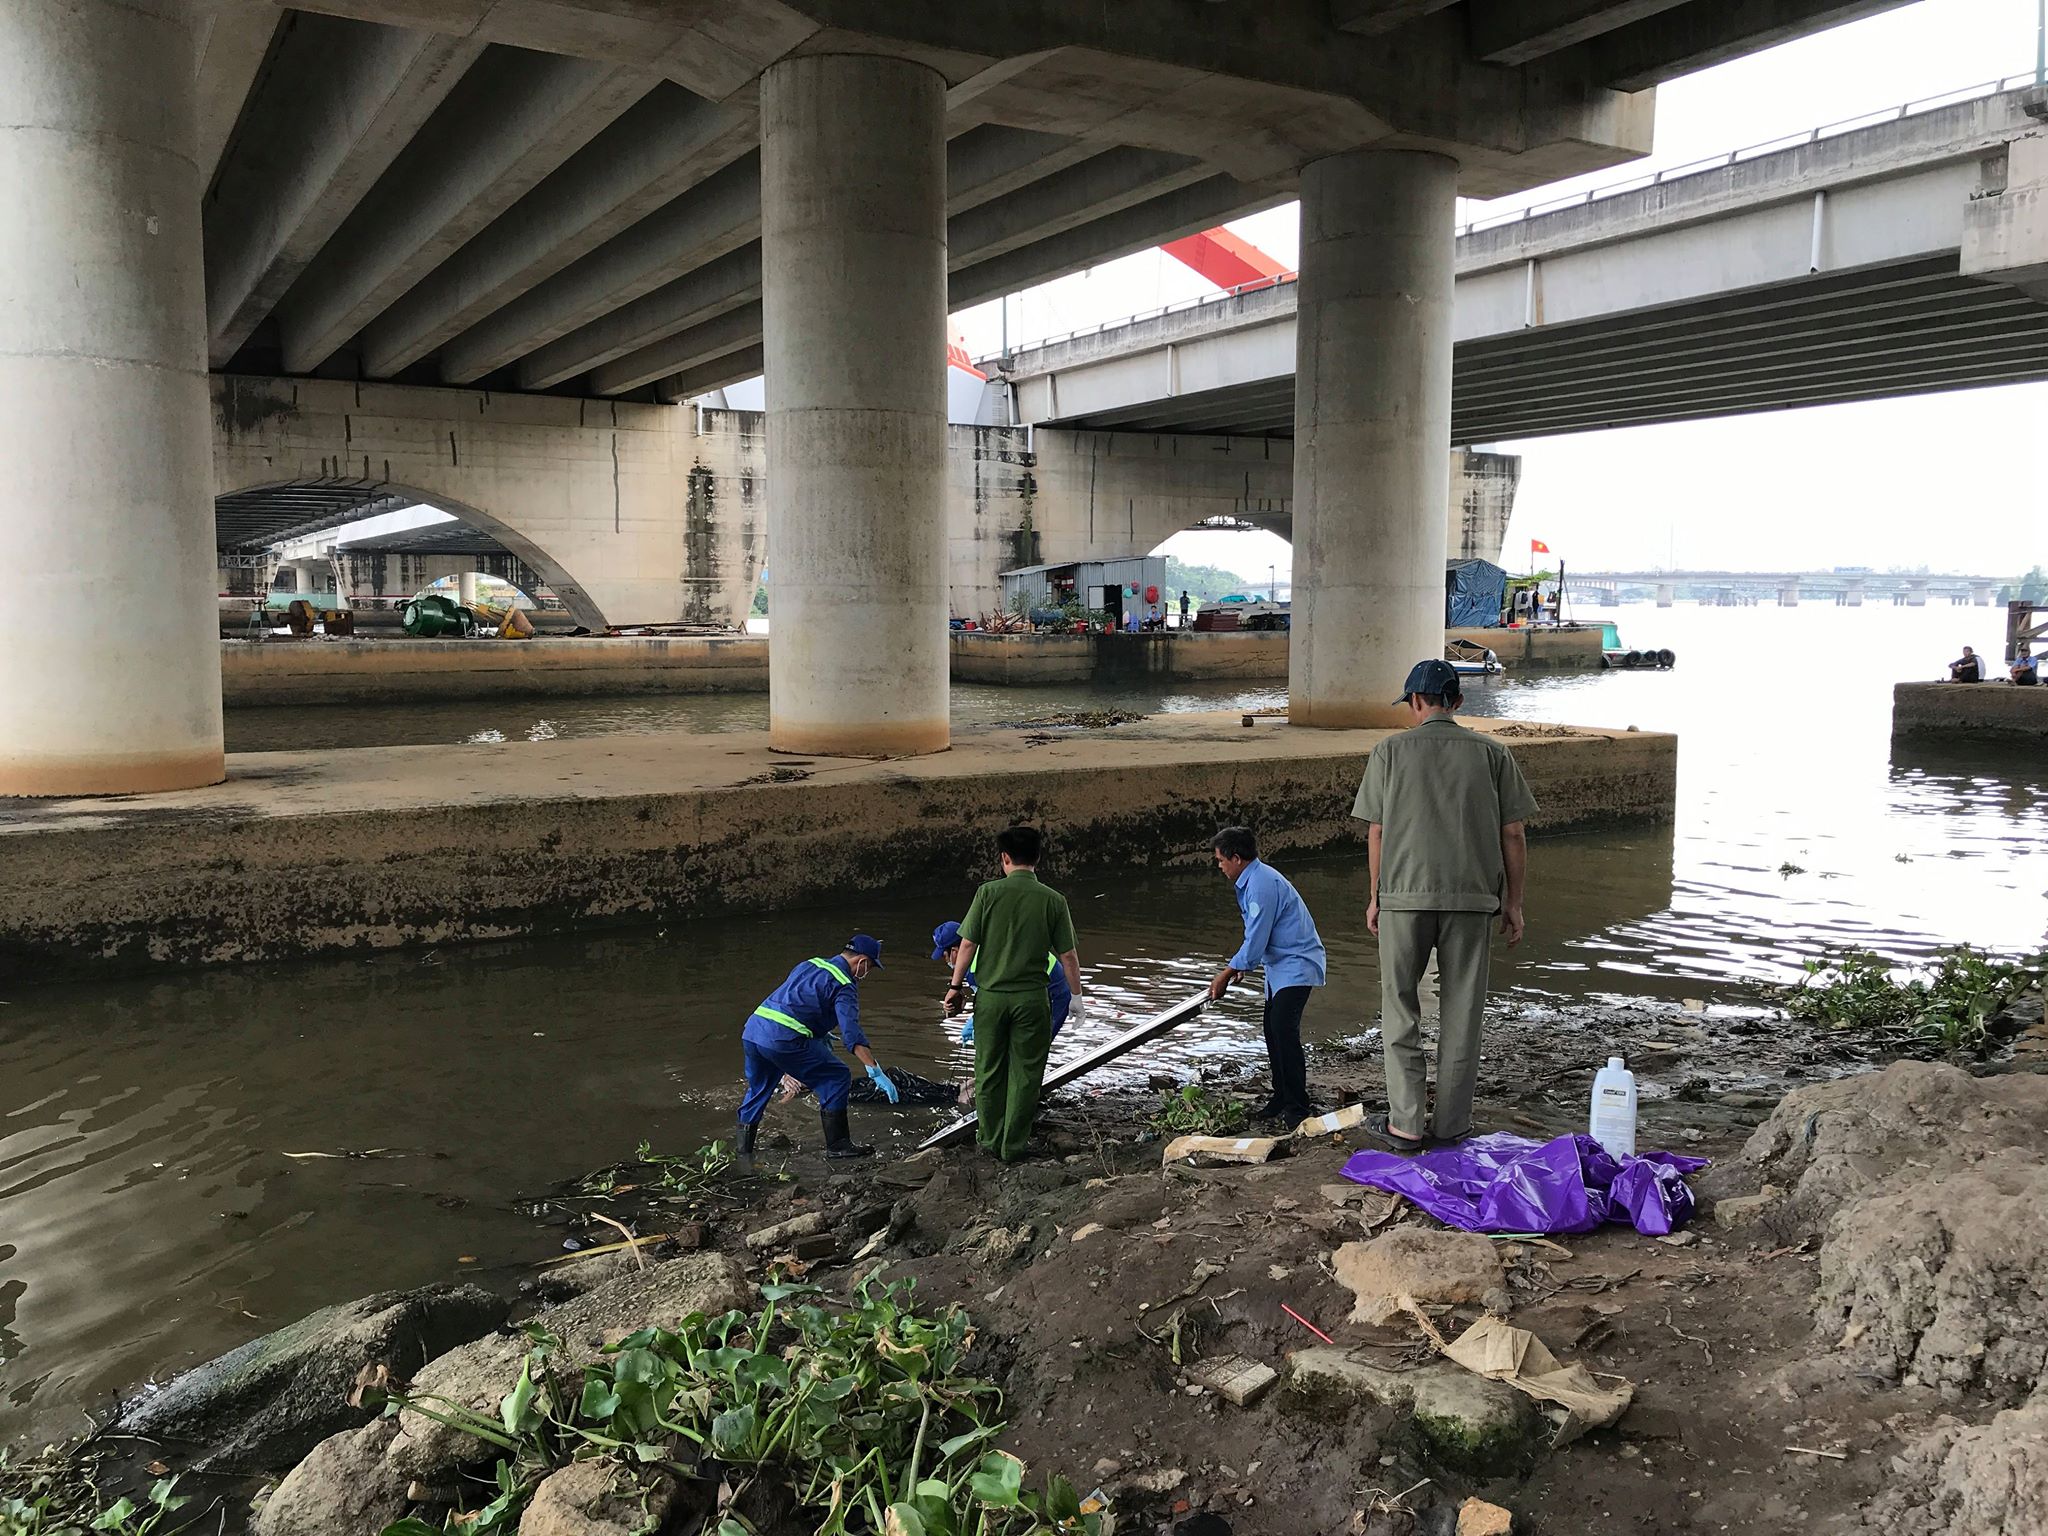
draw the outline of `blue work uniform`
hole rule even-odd
[[[1263,967],[1265,992],[1268,997],[1293,986],[1320,987],[1326,982],[1326,956],[1324,947],[1307,906],[1289,880],[1264,862],[1256,859],[1245,866],[1234,884],[1245,933],[1243,944],[1229,962],[1229,968],[1244,974]]]
[[[1055,1041],[1071,1010],[1072,993],[1057,955],[1048,954],[1048,997],[1051,1013],[1052,1037]],[[975,961],[970,961],[967,976],[969,984],[973,985],[975,974]]]
[[[785,1073],[815,1091],[821,1111],[837,1111],[847,1106],[851,1073],[830,1048],[829,1035],[835,1026],[849,1052],[868,1043],[859,1023],[858,986],[839,958],[812,958],[799,963],[784,981],[750,1016],[743,1031],[747,1092],[737,1115],[742,1125],[758,1124]]]

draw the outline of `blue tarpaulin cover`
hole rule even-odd
[[[1503,568],[1485,560],[1472,559],[1448,561],[1446,576],[1446,627],[1492,627],[1499,625],[1508,575]]]
[[[1438,1150],[1409,1155],[1367,1150],[1352,1155],[1341,1172],[1352,1181],[1403,1196],[1446,1225],[1471,1232],[1540,1234],[1588,1232],[1610,1220],[1631,1222],[1640,1234],[1666,1235],[1685,1225],[1695,1213],[1695,1199],[1684,1177],[1707,1166],[1707,1159],[1658,1152],[1616,1159],[1589,1135],[1565,1135],[1544,1143],[1507,1133],[1494,1133]]]

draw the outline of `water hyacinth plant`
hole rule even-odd
[[[877,1270],[859,1283],[849,1304],[835,1304],[815,1285],[768,1284],[759,1313],[692,1314],[675,1329],[647,1328],[616,1342],[586,1366],[565,1367],[560,1341],[539,1330],[495,1420],[436,1397],[394,1395],[385,1411],[413,1410],[481,1439],[500,1451],[487,1502],[436,1527],[415,1517],[387,1526],[382,1536],[491,1535],[513,1531],[539,1482],[571,1461],[605,1459],[622,1468],[657,1468],[716,1493],[709,1514],[683,1524],[688,1536],[782,1536],[783,1530],[834,1536],[1111,1536],[1113,1519],[1107,1510],[1087,1509],[1070,1484],[1055,1477],[1042,1494],[1026,1488],[1024,1463],[992,1446],[1001,1431],[999,1389],[967,1368],[975,1331],[959,1307],[921,1314],[912,1303],[913,1281],[884,1283]],[[757,1483],[774,1485],[795,1501],[797,1523],[758,1531],[743,1511],[746,1492]]]
[[[1873,952],[1854,950],[1805,963],[1803,980],[1783,993],[1787,1012],[1797,1020],[1868,1033],[1884,1047],[1925,1055],[1979,1057],[1991,1047],[1993,1022],[2048,974],[2048,953],[2023,960],[2002,960],[1965,946],[1945,951],[1930,969],[1904,972]]]

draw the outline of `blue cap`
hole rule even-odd
[[[949,920],[940,924],[933,932],[932,938],[934,946],[931,959],[935,961],[943,961],[946,950],[960,943],[961,923]]]
[[[1432,658],[1417,663],[1407,676],[1402,696],[1393,702],[1398,704],[1407,702],[1409,696],[1417,693],[1431,695],[1461,695],[1462,691],[1458,673],[1448,662],[1439,658]]]
[[[877,968],[881,968],[881,941],[865,934],[855,934],[845,947],[847,951],[865,957]]]

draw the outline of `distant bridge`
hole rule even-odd
[[[1861,606],[1868,597],[1887,598],[1896,605],[1924,607],[1929,597],[1945,598],[1953,605],[1991,606],[2006,579],[1972,574],[1833,571],[1775,572],[1707,570],[1611,571],[1567,571],[1570,587],[1582,593],[1591,589],[1617,601],[1623,588],[1642,588],[1654,591],[1659,606],[1668,606],[1681,597],[1730,606],[1774,595],[1780,606],[1796,606],[1802,597],[1836,602],[1845,606]]]

